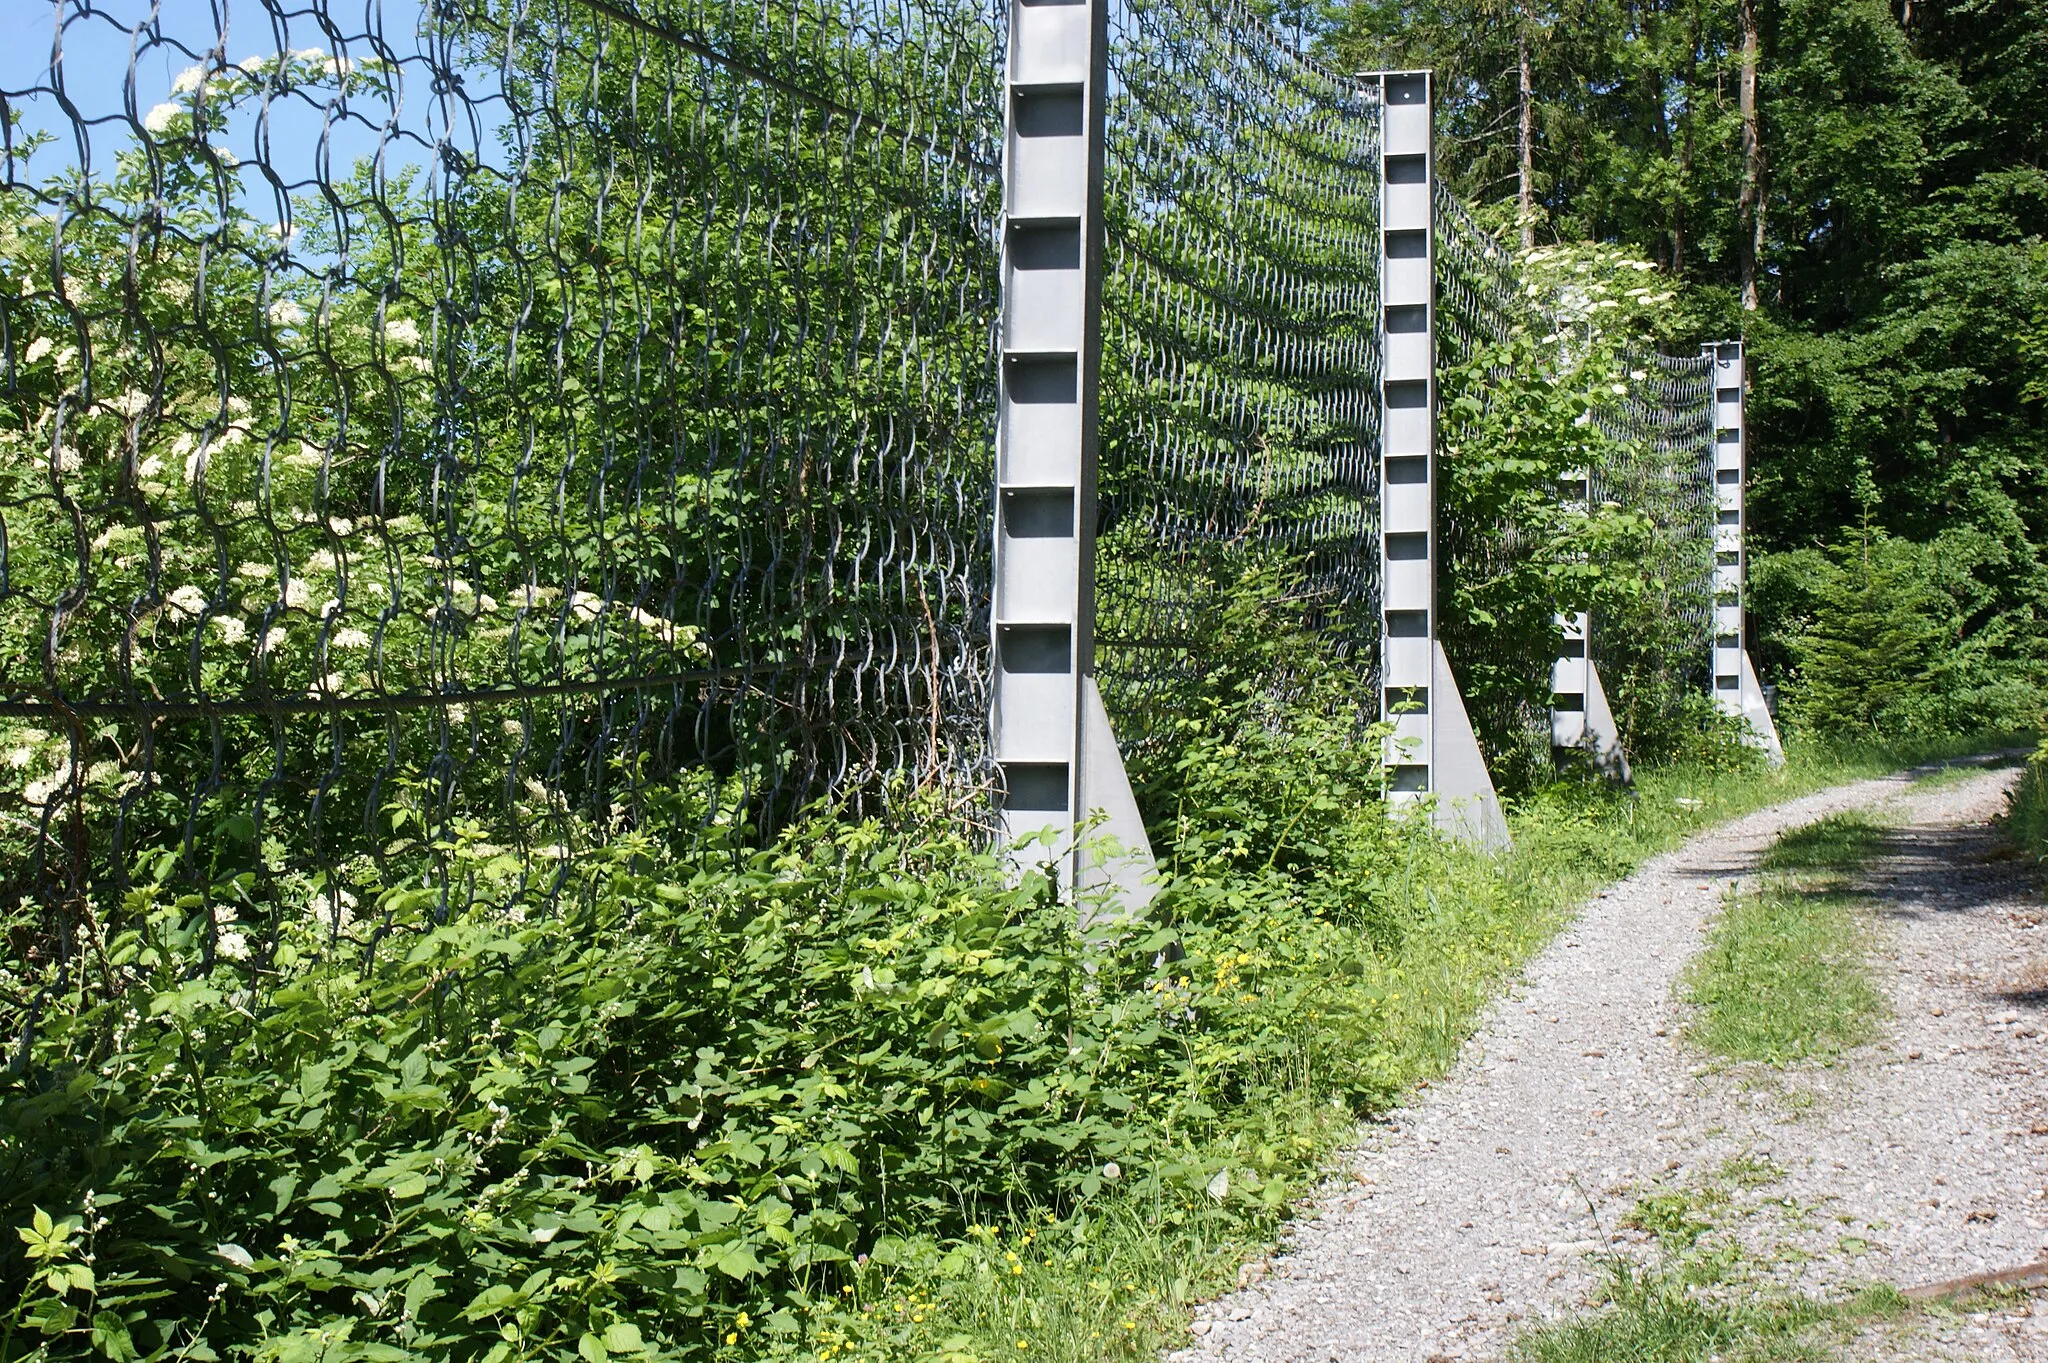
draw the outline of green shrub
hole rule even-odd
[[[2019,848],[2038,859],[2048,854],[2048,742],[2043,742],[2028,762],[2011,795],[2006,827],[2007,834]]]

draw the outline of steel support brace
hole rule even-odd
[[[1746,375],[1743,345],[1740,341],[1709,344],[1702,349],[1713,360],[1715,429],[1715,480],[1717,495],[1714,584],[1714,638],[1712,648],[1712,683],[1714,699],[1724,712],[1746,720],[1754,742],[1778,762],[1783,761],[1782,747],[1746,648],[1744,591],[1745,587]]]
[[[1561,636],[1559,655],[1552,667],[1550,721],[1553,750],[1569,750],[1581,756],[1598,775],[1624,784],[1633,778],[1613,714],[1591,654],[1592,622],[1587,611],[1556,616]]]
[[[1432,73],[1426,71],[1380,72],[1362,78],[1379,89],[1381,114],[1381,440],[1382,716],[1391,722],[1389,802],[1398,807],[1434,794],[1439,825],[1489,845],[1506,843],[1506,830],[1485,764],[1437,637],[1435,243]]]
[[[1093,620],[1107,30],[1106,0],[1011,0],[1006,117],[993,619],[995,646],[992,743],[1004,786],[1003,827],[1012,841],[1050,829],[1053,843],[1020,851],[1020,867],[1055,863],[1067,894],[1108,883],[1126,907],[1150,898],[1151,855],[1093,677]],[[1099,819],[1101,835],[1084,850],[1075,830],[1091,816]]]

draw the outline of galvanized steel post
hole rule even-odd
[[[1433,76],[1426,70],[1365,75],[1380,92],[1381,355],[1382,359],[1380,503],[1382,607],[1381,716],[1390,723],[1388,799],[1396,808],[1434,794],[1438,823],[1469,839],[1498,847],[1508,838],[1487,769],[1438,638],[1436,462],[1436,274]]]
[[[1717,511],[1714,542],[1714,635],[1711,652],[1711,687],[1716,704],[1726,713],[1747,720],[1756,743],[1782,761],[1782,749],[1746,647],[1745,601],[1746,369],[1743,343],[1733,341],[1708,344],[1701,349],[1713,362],[1715,431],[1714,436],[1714,470]]]
[[[1057,861],[1065,893],[1106,882],[1126,907],[1149,898],[1150,852],[1093,677],[1094,570],[1103,244],[1107,0],[1011,0],[1001,244],[1000,376],[995,502],[993,749],[1004,786],[1003,826],[1013,840],[1051,828],[1056,836],[1051,852],[1026,851],[1020,862]],[[1124,850],[1084,856],[1074,830],[1096,811]]]

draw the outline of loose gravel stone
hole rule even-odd
[[[1591,900],[1482,1022],[1452,1073],[1367,1132],[1309,1218],[1297,1223],[1264,1277],[1197,1312],[1203,1328],[1177,1359],[1249,1363],[1421,1363],[1498,1357],[1520,1328],[1586,1308],[1607,1249],[1649,1259],[1648,1237],[1619,1228],[1638,1196],[1712,1180],[1731,1199],[1714,1220],[1741,1241],[1756,1272],[1789,1290],[1827,1293],[1874,1281],[1909,1286],[2048,1258],[2048,942],[2034,876],[1990,827],[2016,774],[2007,768],[1920,790],[1902,776],[1842,785],[1709,830]],[[1902,823],[1874,874],[1877,940],[1871,963],[1894,1008],[1881,1040],[1825,1066],[1778,1069],[1719,1063],[1684,1046],[1676,980],[1726,893],[1747,883],[1776,837],[1831,813],[1886,805]],[[2048,1361],[2048,1303],[2022,1297],[1980,1314],[1870,1330],[1851,1345],[1855,1357]]]

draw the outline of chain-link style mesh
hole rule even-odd
[[[1713,361],[1705,354],[1673,358],[1636,344],[1624,348],[1619,361],[1625,371],[1625,395],[1595,408],[1594,421],[1608,437],[1607,458],[1590,472],[1588,495],[1597,503],[1613,502],[1646,518],[1655,574],[1642,619],[1628,630],[1596,630],[1590,644],[1591,656],[1608,671],[1656,672],[1675,685],[1706,669],[1713,630],[1715,521],[1719,504],[1715,485]]]
[[[1433,187],[1436,257],[1438,350],[1444,367],[1457,367],[1485,347],[1503,344],[1517,325],[1537,322],[1540,316],[1521,291],[1513,256],[1484,230],[1440,180]]]
[[[1378,613],[1378,96],[1320,68],[1232,0],[1116,0],[1110,18],[1097,667],[1122,740],[1139,746],[1173,715],[1175,689],[1216,661],[1202,654],[1225,596],[1249,568],[1277,564],[1308,625],[1361,672],[1360,696],[1376,696]]]
[[[406,885],[449,902],[547,894],[581,848],[629,829],[693,842],[767,828],[827,792],[870,807],[899,778],[974,790],[984,759],[1003,10],[984,0],[668,0],[631,11],[599,0],[433,0],[422,9],[303,0],[167,7],[57,0],[16,6],[0,95],[6,142],[0,230],[0,896],[81,914],[143,874],[345,919]]]

